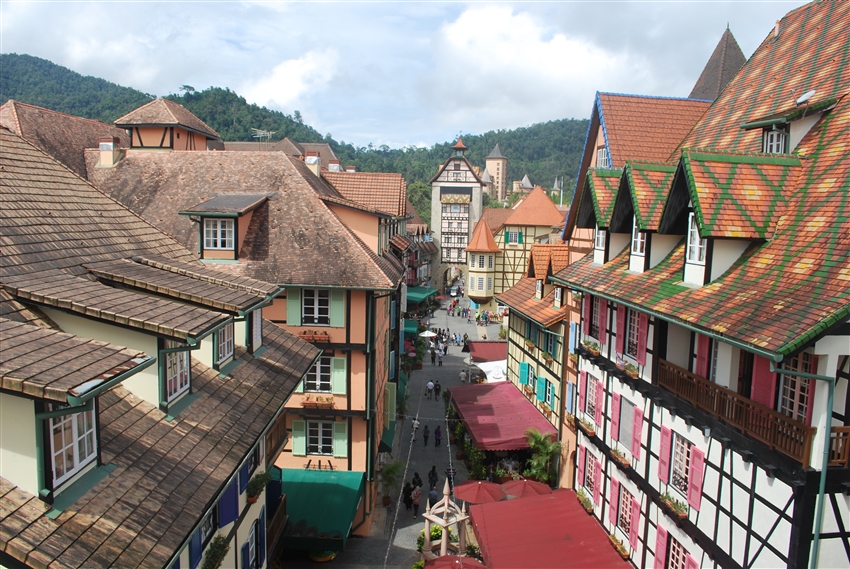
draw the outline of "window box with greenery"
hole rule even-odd
[[[630,363],[626,363],[625,368],[624,368],[626,373],[631,377],[636,379],[639,375],[639,369],[634,365]]]
[[[578,354],[576,353],[570,353],[569,355],[569,359],[571,363],[575,365],[576,364],[578,363]]]
[[[201,569],[218,569],[222,564],[230,549],[229,540],[220,535],[213,538],[210,543],[205,552]]]
[[[554,358],[550,353],[546,352],[545,351],[542,355],[542,356],[544,360],[547,364],[551,364],[554,362]]]
[[[594,510],[593,504],[589,496],[584,490],[580,489],[577,494],[577,499],[588,514],[592,514]]]
[[[616,449],[612,448],[611,451],[611,459],[623,467],[626,468],[630,467],[631,465],[627,456],[622,452]]]
[[[596,432],[595,431],[595,426],[589,422],[584,420],[579,420],[579,427],[589,436],[595,436]]]
[[[630,555],[628,550],[620,539],[618,538],[613,534],[609,534],[609,540],[614,548],[620,555],[624,559],[628,559]]]
[[[594,356],[599,356],[601,352],[599,344],[593,341],[588,340],[584,340],[582,343],[586,350],[590,352]]]
[[[334,400],[333,396],[319,396],[307,395],[302,401],[302,408],[326,409],[330,409],[334,408]]]
[[[272,480],[272,476],[267,472],[261,472],[255,474],[249,481],[246,489],[247,497],[247,501],[250,503],[255,503],[267,484]]]
[[[685,503],[678,500],[667,492],[663,493],[659,498],[672,513],[674,517],[681,519],[687,518],[688,514],[688,507]]]
[[[550,406],[545,402],[541,402],[540,404],[540,408],[542,412],[547,419],[550,419],[552,415],[552,410]]]
[[[527,337],[524,341],[527,348],[531,350],[533,350],[536,346],[533,340]]]

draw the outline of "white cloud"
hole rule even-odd
[[[320,50],[313,50],[296,59],[284,60],[272,69],[270,73],[257,80],[246,83],[236,90],[250,102],[284,111],[291,111],[300,106],[309,108],[309,98],[324,89],[333,77],[336,71],[338,59],[337,51],[333,47]]]

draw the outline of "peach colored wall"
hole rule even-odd
[[[373,486],[370,491],[367,487],[364,493],[363,498],[354,519],[353,526],[357,528],[352,530],[352,534],[363,537],[370,535],[371,527],[374,515],[369,515],[363,524],[359,525],[364,518],[366,509],[367,508],[374,513],[377,502],[377,496],[378,486],[377,481],[368,482],[368,480],[364,484]],[[366,503],[371,496],[371,504]]]
[[[253,211],[249,212],[238,219],[238,241],[236,249],[237,251],[241,250],[250,223],[253,215]]]
[[[593,245],[594,229],[575,227],[570,238],[569,260],[570,264],[574,263],[589,253],[593,251],[594,243]]]
[[[592,146],[589,147],[593,150],[592,151],[590,167],[596,167],[597,151],[598,147],[604,145],[604,132],[600,124],[597,132],[596,137]]]
[[[170,140],[170,135],[168,132],[168,127],[140,127],[132,129],[132,142],[133,146],[137,146],[160,147],[161,141],[164,148],[168,147]],[[163,143],[163,132],[165,132],[165,138]]]
[[[387,348],[388,344],[389,324],[390,297],[376,298],[376,325],[374,345],[375,353],[375,374],[376,430],[379,438],[385,427],[383,418],[384,406],[384,390],[389,376]]]
[[[352,471],[366,471],[366,448],[367,432],[366,421],[358,418],[352,421],[350,431],[352,466]],[[380,437],[380,431],[378,431],[378,437]]]
[[[189,143],[191,139],[191,133],[184,129],[175,126],[174,130],[173,149],[176,150],[186,150],[190,148]]]
[[[349,373],[351,388],[351,408],[355,410],[365,410],[366,404],[366,376],[367,360],[368,356],[361,351],[352,351],[349,363]]]
[[[276,298],[272,303],[272,304],[263,308],[263,318],[270,320],[286,320],[286,300],[284,299]],[[287,326],[280,325],[284,328]]]
[[[367,310],[366,291],[355,290],[350,292],[351,302],[350,334],[351,342],[359,344],[366,343],[366,332]]]
[[[282,468],[304,468],[311,459],[314,467],[318,460],[322,460],[323,466],[330,462],[335,470],[339,470],[348,471],[348,458],[339,458],[331,456],[316,455],[296,456],[292,454],[292,438],[291,434],[292,426],[292,421],[301,419],[303,418],[291,413],[287,416],[286,423],[286,427],[289,432],[287,441],[281,452],[274,462],[275,466]],[[337,421],[347,421],[347,419],[339,417]],[[361,467],[359,470],[366,470]],[[358,468],[354,468],[353,470],[358,470]],[[355,423],[359,421],[355,419]]]
[[[207,259],[222,259],[233,260],[235,257],[235,252],[231,250],[205,249],[203,253],[203,257]]]
[[[328,204],[330,208],[343,222],[350,229],[374,252],[378,252],[378,225],[379,218],[371,214],[354,210],[349,208]]]

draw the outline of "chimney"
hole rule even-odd
[[[348,173],[352,173],[356,172],[356,167],[352,165],[351,166],[347,166],[345,170]]]
[[[341,168],[340,161],[335,159],[331,159],[333,160],[329,160],[328,170],[331,172],[341,172]]]
[[[105,137],[99,139],[99,146],[100,156],[99,167],[106,168],[111,168],[117,163],[120,157],[119,138],[115,137]]]
[[[316,176],[320,176],[320,162],[319,153],[315,151],[307,151],[304,160],[308,167]]]

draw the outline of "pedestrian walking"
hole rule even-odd
[[[438,475],[434,464],[428,474],[429,485],[429,489],[435,489],[438,482]]]
[[[435,365],[437,354],[433,347],[430,352],[431,356],[432,365]]]
[[[441,391],[441,385],[439,381],[438,379],[434,385],[435,399],[439,400]]]
[[[431,399],[434,392],[435,385],[430,379],[426,385],[426,394],[429,400]]]
[[[420,504],[421,496],[421,487],[416,486],[413,491],[411,497],[413,508],[413,518],[415,519],[417,516]]]
[[[466,383],[468,379],[468,375],[465,370],[461,370],[459,374],[459,379],[461,384],[465,384]]]
[[[423,485],[423,482],[418,472],[415,472],[413,478],[412,483],[414,487],[419,487],[420,489]]]
[[[423,434],[424,442],[424,446],[427,446],[430,433],[428,426],[427,425],[424,427]]]
[[[439,426],[437,426],[434,431],[435,447],[439,447],[441,443],[442,434]]]
[[[416,434],[420,423],[417,417],[414,417],[412,425],[413,427],[413,431],[414,435]]]
[[[443,352],[442,349],[439,353],[438,351],[438,367],[442,367],[443,363]]]
[[[428,507],[433,508],[439,500],[439,495],[436,489],[437,488],[432,488],[429,492],[429,503]]]
[[[413,502],[412,496],[414,489],[412,483],[408,482],[405,486],[403,490],[403,501],[406,507],[406,511],[411,511]]]

